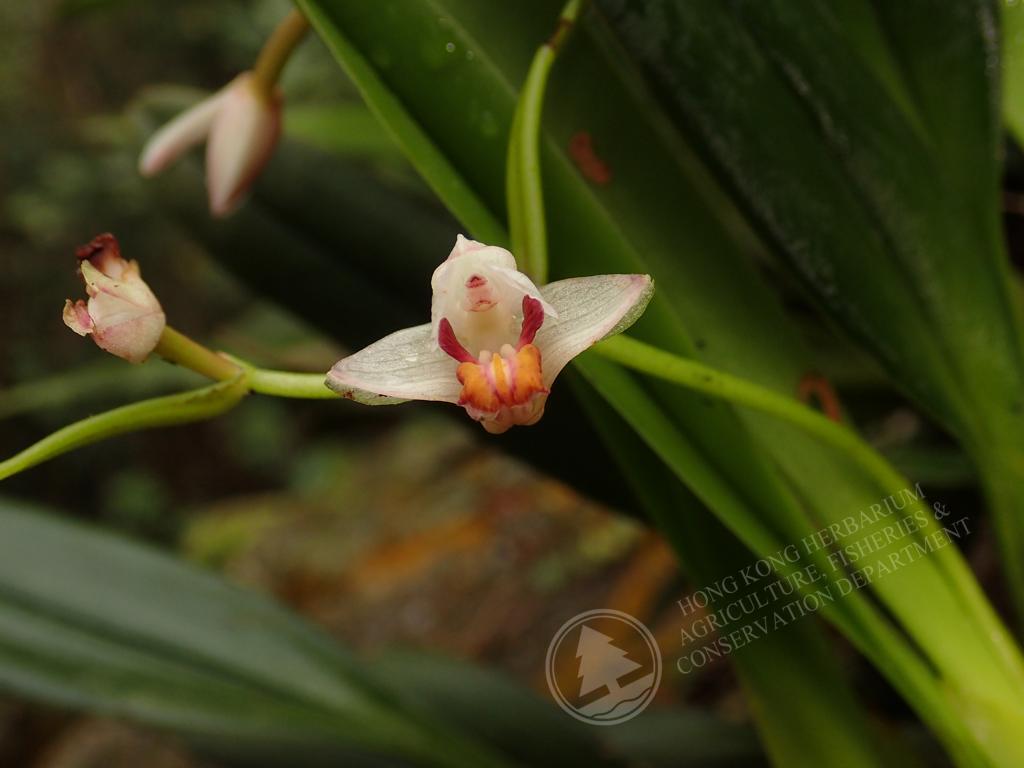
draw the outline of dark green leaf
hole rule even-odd
[[[424,718],[412,718],[362,666],[325,635],[269,601],[149,549],[6,502],[0,503],[0,685],[29,696],[135,719],[177,731],[212,750],[270,762],[301,751],[315,763],[355,751],[387,753],[437,765],[505,764],[489,753]]]
[[[1020,594],[1024,597],[1024,530],[1020,500],[1008,489],[1022,481],[1024,420],[1024,354],[1019,311],[1012,296],[998,222],[997,14],[991,0],[948,3],[715,2],[604,0],[598,4],[607,13],[619,39],[641,65],[679,127],[694,137],[768,238],[832,315],[873,351],[902,386],[960,436],[982,470],[1001,525],[1007,565]]]

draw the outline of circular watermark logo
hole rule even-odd
[[[662,659],[654,636],[646,626],[629,614],[611,609],[597,609],[578,614],[561,626],[551,641],[546,656],[546,677],[552,695],[562,709],[578,720],[595,725],[613,725],[633,718],[646,708],[656,693],[662,675]]]

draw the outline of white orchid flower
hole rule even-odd
[[[515,425],[532,425],[541,418],[552,383],[569,361],[596,343],[629,327],[643,312],[653,293],[653,282],[648,275],[603,275],[562,280],[538,288],[527,276],[517,270],[514,256],[507,250],[459,237],[450,255],[434,272],[431,282],[433,293],[430,324],[400,330],[338,362],[327,375],[327,386],[344,397],[369,405],[390,404],[412,400],[442,401],[460,405],[490,433],[501,433]]]
[[[280,136],[282,113],[282,98],[279,90],[268,96],[258,87],[251,73],[245,72],[217,92],[177,116],[155,133],[145,145],[139,161],[139,172],[146,177],[159,173],[192,147],[206,140],[206,173],[209,205],[212,215],[223,217],[234,211],[269,160]]]

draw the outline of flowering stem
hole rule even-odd
[[[548,262],[544,208],[540,163],[540,129],[543,101],[549,74],[555,59],[585,6],[585,0],[569,0],[563,10],[554,33],[536,52],[518,100],[512,124],[508,149],[506,182],[512,251],[521,259],[526,273],[538,284],[547,282]]]
[[[856,459],[865,472],[887,486],[902,488],[905,484],[897,472],[883,458],[852,431],[800,402],[749,381],[717,370],[691,359],[681,357],[625,336],[616,336],[600,343],[593,349],[602,355],[621,364],[712,396],[774,415],[798,426]]]
[[[302,39],[310,26],[302,11],[293,10],[277,26],[263,47],[252,70],[253,78],[258,87],[268,96],[272,94],[282,71],[292,52]]]
[[[244,371],[249,391],[273,396],[302,399],[335,399],[339,397],[326,387],[324,373],[303,373],[269,370],[256,367],[238,358],[211,350],[172,328],[167,326],[162,336],[155,352],[168,361],[187,368],[216,381],[232,380]]]
[[[301,373],[252,368],[249,372],[249,384],[252,391],[267,395],[290,398],[307,399],[338,399],[338,395],[327,388],[324,373]]]
[[[297,373],[260,369],[240,360],[209,349],[170,327],[166,327],[154,351],[164,359],[214,380],[214,384],[189,392],[145,400],[95,415],[67,426],[51,434],[7,460],[0,462],[0,480],[4,479],[68,451],[117,435],[154,427],[198,421],[215,417],[234,407],[251,392],[281,397],[308,399],[334,399],[338,396],[326,388],[324,373]]]
[[[205,347],[167,325],[154,351],[165,360],[189,369],[216,381],[232,380],[242,372],[242,367],[232,360]]]
[[[244,373],[236,368],[233,378],[193,391],[146,400],[92,416],[67,426],[53,433],[7,460],[0,462],[0,480],[4,479],[68,451],[117,435],[149,428],[193,422],[213,418],[234,407],[247,393]]]

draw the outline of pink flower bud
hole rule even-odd
[[[140,173],[145,176],[155,175],[205,138],[207,142],[206,163],[208,196],[211,213],[219,218],[228,215],[236,209],[270,158],[280,135],[282,114],[282,98],[279,90],[269,96],[257,83],[250,72],[240,75],[221,90],[182,113],[154,134],[144,149],[139,162]]]
[[[166,322],[165,315],[158,301],[146,283],[142,280],[137,262],[125,260],[121,255],[117,241],[112,234],[103,234],[77,250],[76,255],[80,261],[80,272],[85,282],[88,301],[66,301],[63,314],[65,324],[81,336],[90,334],[101,349],[134,363],[143,362],[155,348],[163,332]]]

